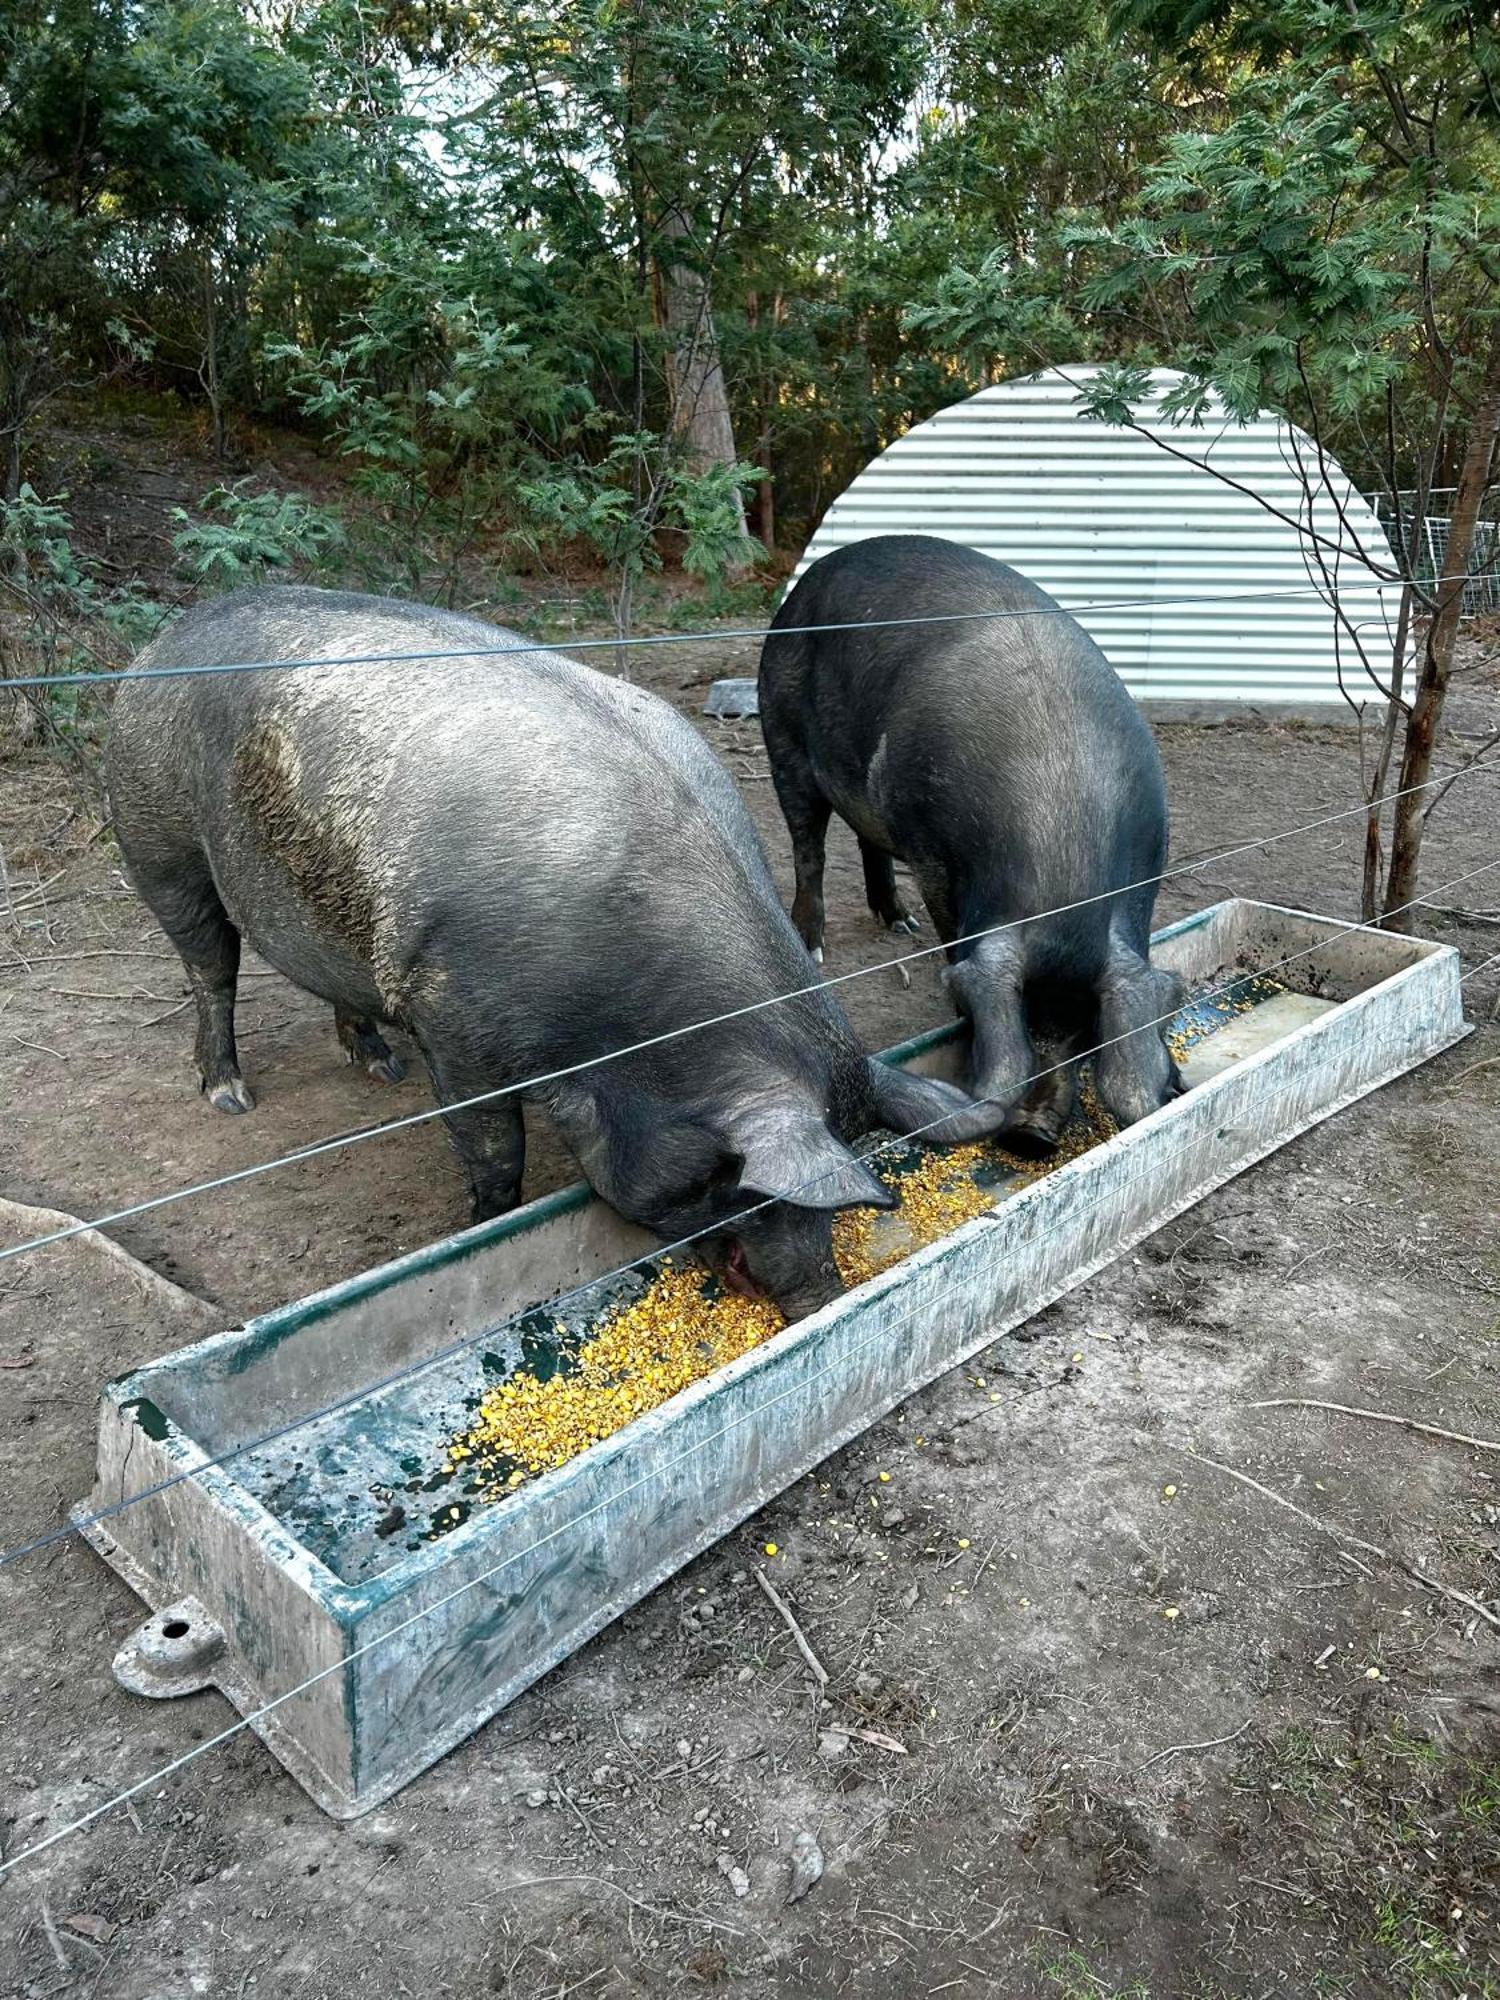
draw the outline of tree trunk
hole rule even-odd
[[[1405,734],[1398,791],[1405,794],[1394,801],[1392,849],[1382,919],[1385,928],[1409,932],[1415,913],[1410,906],[1418,892],[1420,857],[1427,801],[1425,794],[1414,789],[1427,783],[1449,683],[1473,545],[1482,504],[1490,482],[1500,418],[1500,340],[1496,338],[1471,422],[1450,520],[1443,568],[1447,581],[1438,586],[1435,610],[1428,630],[1418,687]]]
[[[676,252],[689,235],[686,221],[678,211],[670,211],[661,225],[666,246],[659,258],[663,314],[669,338],[668,367],[673,429],[689,471],[702,472],[714,466],[733,466],[737,461],[731,414],[717,344],[708,279]],[[747,533],[742,497],[736,496],[735,504],[741,534]],[[742,561],[728,567],[729,576],[744,576],[749,562]]]
[[[8,509],[19,499],[22,480],[23,435],[26,412],[23,390],[17,385],[0,413],[11,420],[2,434],[5,439],[5,470],[0,500]],[[12,580],[19,588],[28,580],[28,568],[21,538],[17,536],[11,547],[8,566]]]
[[[4,419],[5,461],[3,492],[0,496],[7,506],[18,500],[22,479],[23,449],[26,426],[33,411],[31,393],[33,371],[24,357],[11,355],[5,357],[9,365],[6,370],[6,392],[0,406],[0,419]]]
[[[212,431],[212,451],[215,464],[222,467],[226,454],[226,433],[224,401],[219,362],[219,325],[214,275],[211,263],[206,261],[204,269],[204,360],[199,372],[209,405]]]
[[[762,473],[762,479],[756,491],[756,537],[768,555],[774,555],[776,546],[775,529],[774,481],[771,448],[771,431],[768,423],[761,428],[757,450],[756,461]]]
[[[755,461],[763,476],[753,494],[754,534],[769,555],[775,552],[775,512],[771,445],[772,439],[771,416],[774,400],[774,379],[768,369],[761,374],[757,415],[759,419]],[[760,303],[758,294],[751,293],[746,300],[747,322],[753,334],[760,326]],[[774,329],[781,319],[781,298],[779,293],[773,302],[771,324]]]
[[[1361,899],[1361,921],[1374,922],[1379,910],[1381,873],[1385,859],[1381,830],[1381,800],[1384,796],[1400,720],[1404,710],[1404,683],[1413,612],[1413,590],[1409,583],[1403,589],[1392,656],[1390,691],[1382,724],[1380,746],[1367,794],[1371,804],[1366,823]],[[1400,556],[1407,575],[1412,573],[1404,550]]]

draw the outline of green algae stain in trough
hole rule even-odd
[[[154,1442],[162,1442],[167,1438],[169,1426],[164,1414],[155,1403],[145,1398],[137,1398],[125,1407],[133,1411],[136,1421],[144,1433]]]

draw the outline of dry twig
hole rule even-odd
[[[43,1930],[59,1967],[63,1973],[71,1976],[73,1968],[68,1955],[63,1945],[46,1899],[40,1901],[40,1911]]]
[[[666,1921],[684,1925],[700,1927],[734,1936],[747,1935],[743,1930],[700,1915],[684,1915],[637,1898],[610,1878],[581,1873],[550,1875],[500,1885],[500,1893],[514,1893],[534,1887],[563,1882],[570,1882],[605,1888],[619,1895],[642,1912]]]
[[[43,962],[46,966],[67,962],[77,962],[101,958],[138,957],[161,961],[172,960],[176,953],[132,948],[96,948],[82,951],[49,954]]]
[[[192,995],[163,1011],[135,1024],[139,1029],[153,1027],[173,1018],[185,1011],[194,1004]]]
[[[1251,1721],[1249,1717],[1234,1731],[1219,1738],[1202,1741],[1177,1744],[1165,1748],[1135,1767],[1133,1775],[1143,1772],[1162,1760],[1180,1753],[1206,1750],[1234,1742],[1249,1729]]]
[[[1351,1417],[1402,1427],[1421,1434],[1457,1443],[1479,1450],[1500,1452],[1500,1441],[1482,1439],[1458,1433],[1397,1414],[1386,1413],[1317,1399],[1283,1398],[1255,1402],[1245,1406],[1252,1409],[1291,1408],[1316,1409]]]
[[[816,1655],[791,1610],[764,1572],[757,1568],[753,1573],[759,1585],[788,1628],[821,1693],[826,1691],[829,1678],[827,1671]]]
[[[65,1054],[47,1045],[32,1041],[17,1035],[7,1033],[3,1038],[20,1047],[52,1057],[65,1063],[68,1059]]]
[[[1500,1617],[1479,1600],[1428,1575],[1413,1563],[1379,1546],[1368,1542],[1310,1513],[1242,1471],[1214,1460],[1188,1448],[1189,1457],[1242,1483],[1330,1538],[1398,1567],[1423,1587],[1462,1605],[1499,1632]]]

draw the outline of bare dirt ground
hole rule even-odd
[[[1429,910],[1420,928],[1461,947],[1476,1034],[1452,1053],[1289,1146],[842,1453],[642,1605],[379,1812],[344,1826],[325,1820],[249,1733],[0,1882],[0,1994],[121,1996],[568,1995],[925,1996],[1479,1996],[1500,1994],[1500,1634],[1393,1563],[1354,1554],[1205,1461],[1226,1465],[1481,1601],[1500,1601],[1500,1454],[1318,1411],[1254,1410],[1265,1397],[1318,1397],[1500,1440],[1500,964],[1500,927]],[[252,962],[242,1001],[243,1048],[261,1106],[244,1120],[214,1115],[193,1089],[180,969],[52,765],[36,759],[0,766],[0,832],[17,909],[0,936],[0,1194],[85,1216],[430,1102],[421,1077],[384,1089],[343,1065],[327,1011]],[[0,1266],[0,1543],[53,1527],[89,1485],[98,1385],[148,1358],[461,1225],[460,1179],[432,1123],[147,1216],[114,1232],[132,1254],[207,1303],[170,1309],[87,1244]],[[13,1855],[230,1722],[217,1695],[151,1705],[116,1688],[108,1664],[140,1606],[87,1549],[69,1540],[0,1572],[0,1847]],[[1181,859],[1294,825],[1358,796],[1351,728],[1247,722],[1162,729]],[[1352,915],[1360,838],[1354,821],[1168,883],[1162,920],[1234,891]],[[1459,784],[1432,823],[1426,879],[1438,905],[1495,910],[1500,874],[1441,893],[1442,884],[1500,857],[1500,778]],[[932,960],[844,988],[855,1026],[876,1047],[947,1017]],[[853,840],[834,835],[829,972],[877,963],[896,949],[865,916]],[[643,675],[695,717],[711,678],[751,667],[746,647],[687,645],[644,656]],[[755,725],[703,725],[742,783],[783,879],[786,854]],[[1500,710],[1493,665],[1467,676],[1443,757],[1459,763]],[[768,1564],[831,1677],[821,1709],[793,1643],[749,1573]],[[792,1842],[811,1832],[827,1866],[808,1896],[788,1904]],[[573,1176],[555,1145],[533,1153],[531,1193]],[[907,1754],[838,1734],[841,1723],[873,1726]],[[719,1857],[748,1873],[737,1897]]]

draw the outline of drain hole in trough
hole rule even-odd
[[[180,1619],[173,1619],[166,1622],[162,1628],[163,1636],[172,1639],[182,1638],[188,1634],[190,1628],[187,1621]]]

